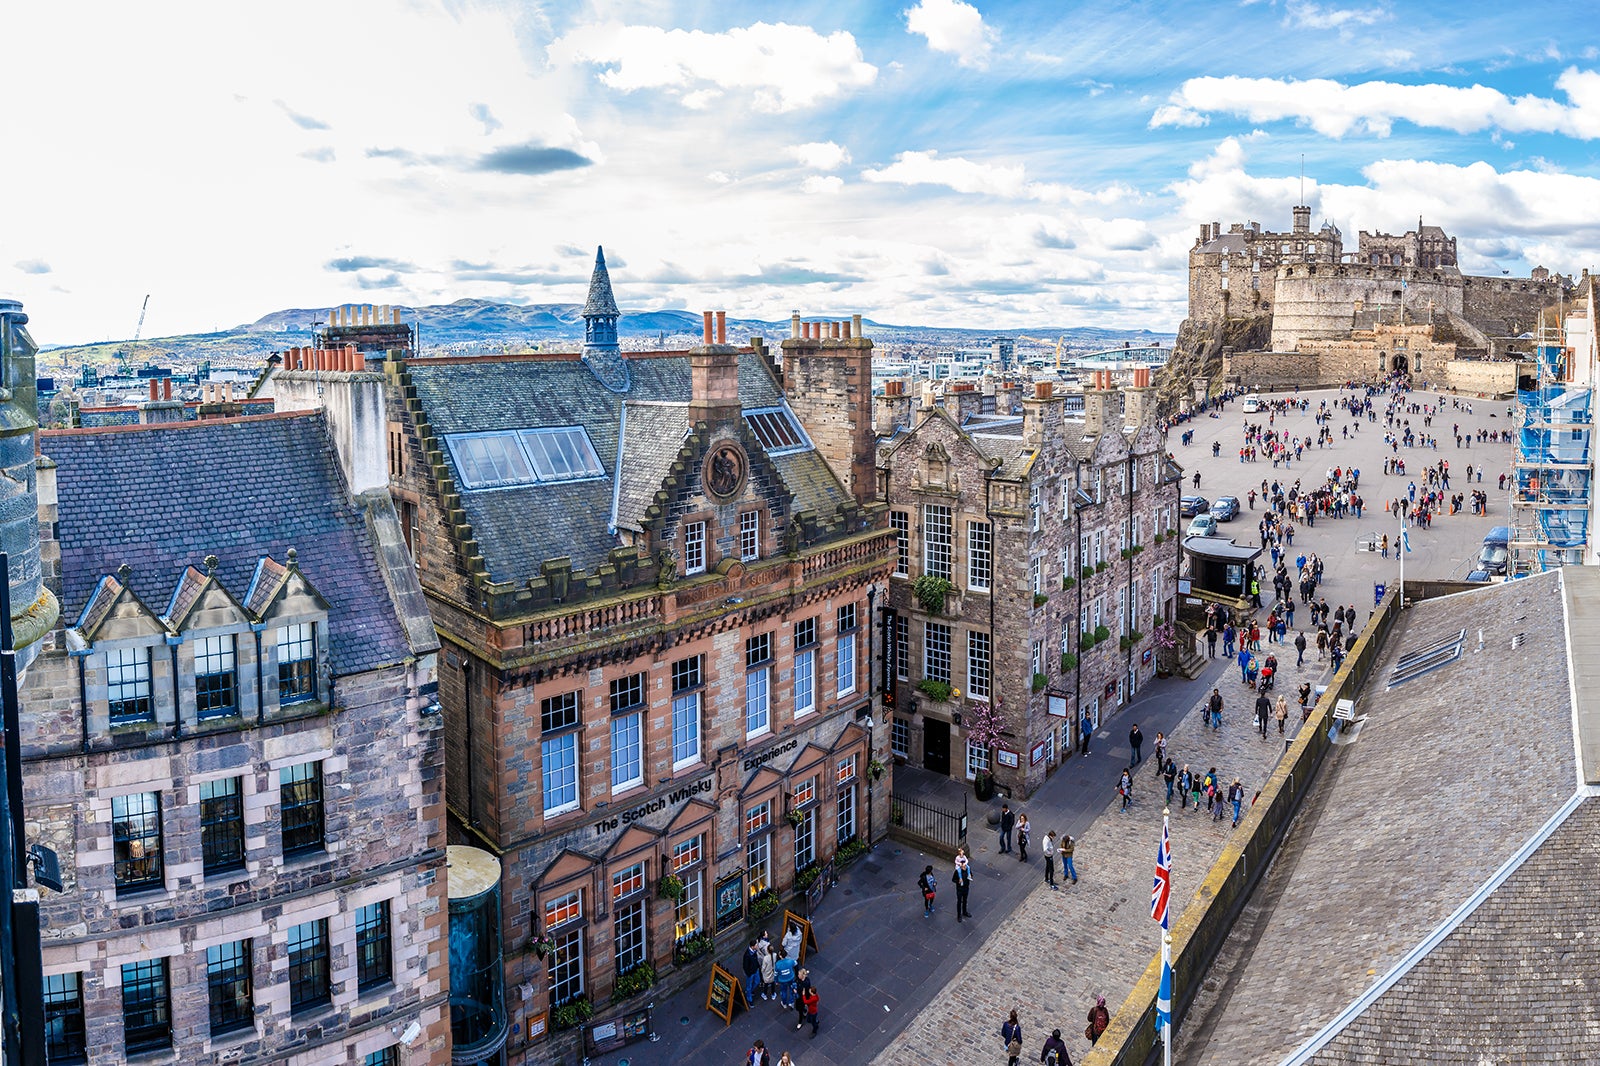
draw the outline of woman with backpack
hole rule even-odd
[[[1002,1040],[1005,1046],[1008,1057],[1008,1066],[1017,1066],[1021,1051],[1022,1030],[1016,1010],[1012,1010],[1007,1021],[1003,1025],[1001,1031]]]
[[[927,865],[918,880],[925,906],[924,914],[925,918],[933,913],[937,884],[932,865]]]
[[[1096,1004],[1090,1008],[1087,1017],[1088,1023],[1085,1034],[1091,1043],[1096,1043],[1100,1037],[1109,1026],[1110,1018],[1104,995],[1099,995]]]

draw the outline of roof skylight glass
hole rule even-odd
[[[786,407],[773,407],[748,410],[743,413],[747,423],[767,452],[779,454],[809,449],[811,444],[798,422]]]
[[[604,471],[584,427],[554,427],[526,430],[446,435],[445,439],[454,460],[463,489],[478,489],[568,481],[604,476]]]

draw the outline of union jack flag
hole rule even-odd
[[[1162,837],[1158,852],[1152,891],[1151,918],[1161,924],[1164,930],[1169,928],[1169,906],[1171,890],[1171,856],[1168,824],[1164,823]]]

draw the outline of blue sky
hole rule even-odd
[[[3,97],[14,162],[1,178],[10,210],[0,237],[0,293],[23,299],[46,344],[127,337],[149,292],[148,336],[228,327],[279,307],[489,298],[525,303],[580,301],[595,245],[604,243],[624,308],[728,309],[740,318],[859,312],[882,321],[1024,329],[1066,324],[1174,329],[1185,313],[1185,257],[1201,222],[1254,220],[1284,228],[1303,188],[1314,218],[1339,225],[1351,250],[1358,229],[1404,231],[1420,216],[1457,236],[1467,270],[1523,274],[1535,264],[1576,273],[1600,259],[1600,33],[1573,5],[1265,0],[1243,3],[680,3],[668,0],[592,4],[286,0],[272,5],[11,5],[0,24],[13,42]]]

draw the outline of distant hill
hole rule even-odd
[[[416,323],[423,353],[432,351],[575,350],[584,335],[580,304],[515,305],[478,299],[461,299],[448,304],[417,307],[395,305],[403,321]],[[229,331],[142,339],[133,351],[126,341],[47,349],[42,354],[46,363],[109,363],[123,353],[131,363],[194,364],[206,359],[216,364],[258,364],[273,352],[310,342],[313,331],[326,322],[330,310],[323,307],[279,309]],[[1111,347],[1127,340],[1135,344],[1170,343],[1172,335],[1141,330],[1040,326],[1025,331],[897,325],[867,320],[863,324],[874,339],[959,347],[985,346],[996,336],[1064,337],[1068,347],[1076,349]],[[699,341],[702,316],[679,309],[623,313],[618,326],[626,348],[654,347],[658,340],[667,348],[682,348]],[[789,335],[789,321],[728,320],[729,338],[741,341],[758,333],[774,343]]]

